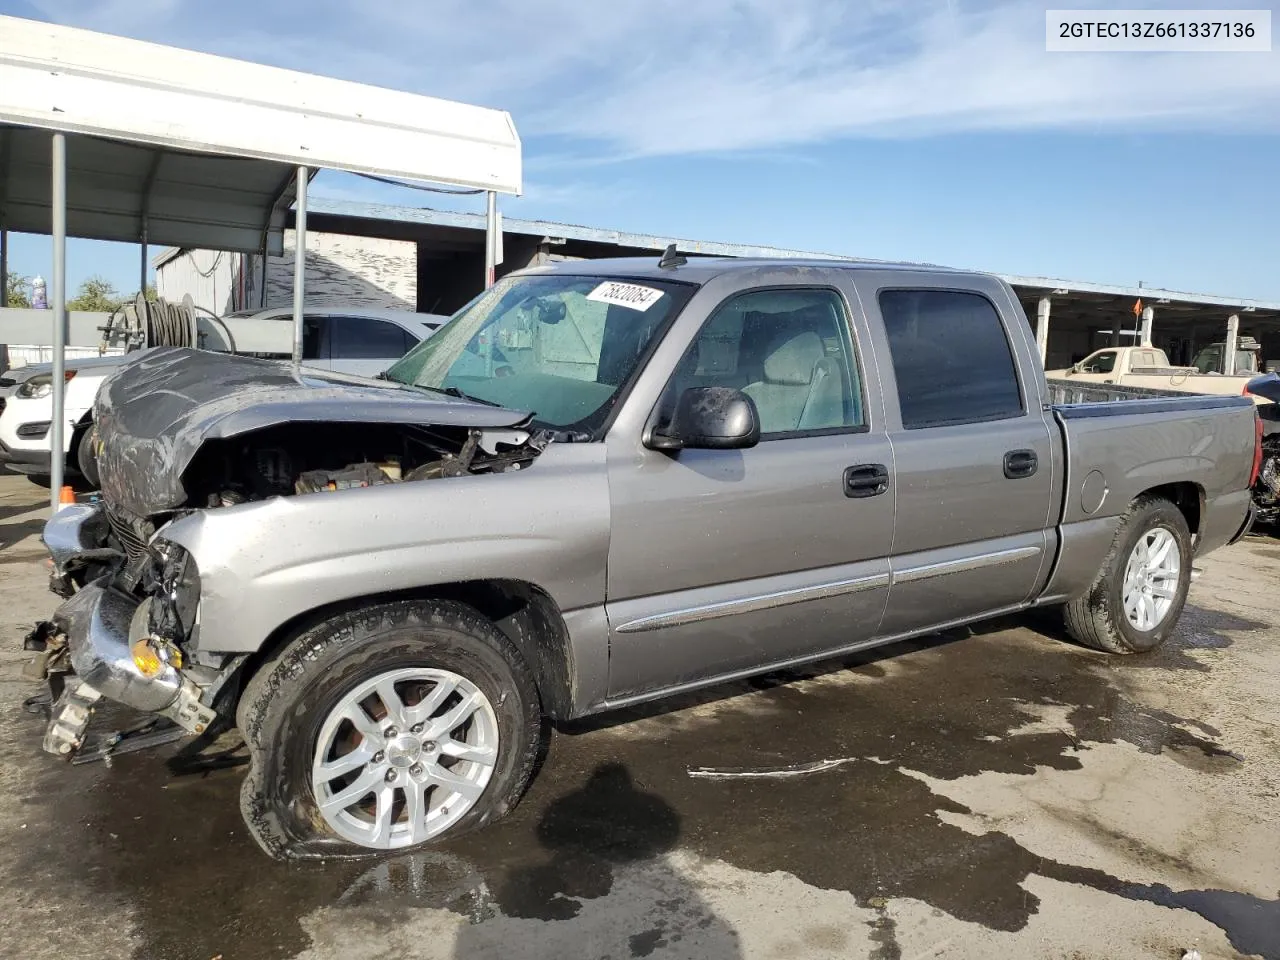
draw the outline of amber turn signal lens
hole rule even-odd
[[[147,678],[152,678],[158,675],[164,668],[164,664],[156,651],[152,646],[148,638],[144,638],[135,642],[132,647],[132,658],[139,671]]]

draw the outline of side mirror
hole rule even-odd
[[[1081,365],[1078,363],[1071,366],[1066,372],[1067,376],[1070,376],[1079,373],[1081,369]]]
[[[680,397],[670,423],[661,430],[654,430],[647,445],[658,450],[701,449],[743,449],[755,446],[760,440],[760,423],[757,409],[750,397],[738,390],[726,387],[699,387],[685,390]]]

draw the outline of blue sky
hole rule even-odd
[[[1051,54],[1044,52],[1044,3],[951,0],[619,0],[589,4],[576,0],[425,0],[413,4],[374,0],[222,0],[0,0],[1,11],[508,109],[524,141],[526,196],[502,201],[506,214],[657,233],[1106,282],[1133,283],[1280,301],[1280,52],[1249,54]],[[137,251],[129,245],[74,242],[69,252],[69,282],[100,272],[126,291],[137,287]],[[435,198],[338,175],[323,175],[313,189],[317,195],[439,207]],[[10,269],[26,274],[48,271],[48,239],[14,237]]]

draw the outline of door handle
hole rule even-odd
[[[1015,450],[1005,454],[1003,462],[1004,474],[1006,478],[1013,479],[1025,478],[1034,475],[1038,468],[1038,456],[1033,450]]]
[[[887,491],[889,484],[889,473],[885,464],[863,464],[846,468],[843,475],[843,485],[845,496],[852,498],[865,498],[880,495]]]

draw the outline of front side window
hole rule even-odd
[[[884,290],[879,293],[879,303],[888,338],[896,380],[903,427],[909,429],[997,420],[1021,416],[1023,409],[1013,358],[1005,328],[993,304],[981,294],[940,290]]]
[[[602,425],[668,322],[683,307],[694,288],[686,284],[653,280],[606,280],[599,277],[544,275],[505,277],[387,370],[387,378],[436,392],[451,393],[514,409],[533,411],[535,423],[545,427],[594,431]]]
[[[825,289],[777,288],[737,294],[715,310],[689,348],[665,392],[658,420],[661,427],[683,391],[692,387],[723,386],[741,390],[754,401],[760,418],[762,436],[861,428],[866,425],[858,365],[854,355],[843,300],[833,291]]]
[[[1113,350],[1098,351],[1080,363],[1080,369],[1081,373],[1106,374],[1113,372],[1117,358],[1117,352]]]

